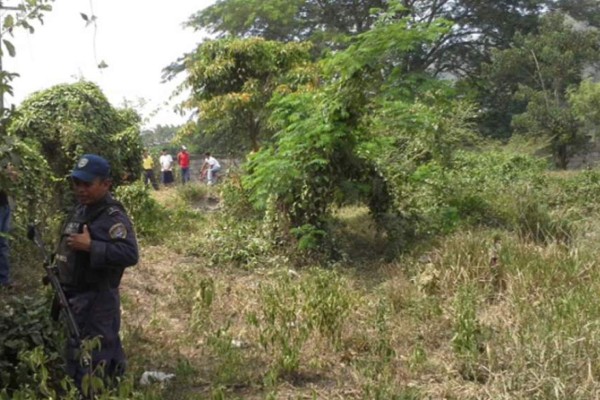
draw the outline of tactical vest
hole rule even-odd
[[[68,247],[66,239],[72,234],[77,233],[82,233],[84,224],[88,226],[111,207],[117,207],[122,211],[124,211],[122,204],[114,199],[110,199],[96,210],[89,215],[79,215],[75,212],[73,212],[63,227],[61,234],[61,238],[56,256],[56,266],[58,270],[59,281],[64,288],[80,291],[89,290],[104,290],[118,287],[123,273],[123,268],[105,268],[93,270],[90,265],[90,253],[82,251],[74,251]],[[90,232],[93,241],[94,235]]]

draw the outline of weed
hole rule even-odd
[[[398,393],[401,393],[396,386],[393,366],[393,362],[396,356],[396,352],[391,344],[389,327],[388,323],[390,312],[390,306],[381,300],[377,305],[375,317],[376,337],[373,338],[374,344],[369,358],[365,360],[359,361],[360,368],[365,380],[362,386],[362,397],[365,399],[376,399],[380,400],[389,399],[398,399]]]
[[[308,272],[308,277],[302,284],[302,291],[305,297],[304,313],[308,324],[330,340],[335,346],[339,345],[342,331],[342,327],[350,311],[352,301],[341,277],[336,272],[319,269],[315,269]]]
[[[310,326],[303,320],[301,312],[302,306],[301,291],[299,285],[286,274],[282,274],[274,283],[262,286],[261,291],[262,302],[260,320],[256,314],[249,314],[249,320],[259,331],[259,339],[261,346],[273,355],[273,364],[270,372],[271,378],[268,380],[272,383],[280,376],[287,375],[297,371],[300,364],[301,351],[310,334]]]
[[[213,303],[215,295],[215,282],[210,278],[202,278],[199,283],[198,289],[194,296],[194,303],[193,303],[190,321],[190,326],[193,332],[197,332],[204,327],[210,322],[210,315],[211,307]]]
[[[207,345],[216,361],[212,368],[215,374],[211,381],[213,384],[226,386],[230,386],[237,383],[246,381],[250,379],[249,373],[246,368],[245,360],[242,353],[242,349],[235,345],[235,341],[233,337],[229,332],[229,323],[225,327],[218,329],[207,338]]]
[[[189,204],[193,204],[201,201],[206,199],[208,195],[209,191],[207,186],[194,183],[187,183],[189,184],[177,186],[177,195],[184,201]]]

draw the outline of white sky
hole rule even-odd
[[[52,11],[46,14],[43,25],[35,24],[35,33],[31,34],[22,29],[16,30],[12,40],[17,52],[15,59],[5,55],[2,60],[5,70],[21,74],[13,81],[14,97],[6,96],[7,104],[18,104],[31,93],[62,83],[72,83],[82,78],[97,83],[113,106],[122,106],[125,99],[136,104],[140,98],[149,102],[140,112],[147,119],[144,126],[151,127],[157,124],[181,124],[186,118],[172,111],[176,101],[169,99],[176,86],[175,82],[161,83],[161,70],[201,42],[205,35],[182,26],[189,16],[211,4],[215,0],[55,0]],[[97,16],[96,29],[91,25],[87,26],[80,13]],[[109,67],[101,70],[96,65],[104,60]],[[6,6],[18,4],[16,0],[7,0],[2,3]],[[153,110],[161,110],[152,117]]]

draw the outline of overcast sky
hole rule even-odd
[[[153,110],[160,108],[160,112],[144,124],[149,127],[159,124],[181,124],[186,119],[173,111],[174,100],[165,106],[175,87],[174,83],[161,84],[161,70],[185,53],[191,51],[205,36],[188,28],[183,29],[182,24],[189,16],[211,4],[215,0],[55,0],[52,11],[46,15],[44,25],[35,24],[36,32],[31,34],[19,29],[12,40],[16,47],[17,54],[16,58],[3,57],[4,70],[21,74],[13,83],[15,97],[7,96],[7,103],[19,103],[31,93],[61,83],[71,83],[83,78],[97,83],[114,106],[122,106],[125,99],[136,102],[141,98],[150,102],[142,111],[142,116],[149,117]],[[96,27],[92,25],[87,26],[80,13],[97,16]],[[103,60],[109,67],[101,70],[96,66]],[[17,0],[5,0],[4,6],[17,4]]]

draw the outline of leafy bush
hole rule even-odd
[[[600,170],[596,169],[592,169],[571,173],[560,173],[548,175],[548,190],[550,194],[549,204],[552,208],[569,210],[573,217],[579,219],[587,217],[591,212],[600,211]]]
[[[39,150],[39,144],[30,140],[21,140],[15,137],[7,136],[0,138],[0,187],[9,192],[15,198],[18,207],[16,212],[26,216],[30,220],[39,219],[43,220],[45,216],[55,210],[49,210],[53,193],[48,189],[53,180],[51,171],[47,161],[41,154]],[[9,170],[13,171],[12,175]]]
[[[90,82],[79,82],[72,84],[61,84],[33,94],[20,105],[17,116],[9,125],[9,134],[33,140],[40,144],[40,152],[46,159],[55,176],[61,179],[67,175],[79,157],[85,153],[99,153],[109,160],[112,166],[113,178],[117,184],[124,180],[135,180],[140,176],[142,147],[139,135],[139,118],[132,110],[120,110],[113,108],[97,85]]]
[[[181,185],[177,187],[177,194],[181,199],[190,204],[206,199],[208,192],[208,188],[206,185],[202,185],[191,183],[185,185]]]
[[[140,181],[131,184],[117,187],[114,193],[115,197],[122,202],[133,222],[136,233],[141,237],[153,241],[160,240],[164,235],[164,229],[167,218],[167,211],[154,199],[150,195],[149,188]]]
[[[506,228],[517,232],[523,237],[539,241],[563,239],[570,235],[571,227],[559,212],[555,191],[549,189],[545,161],[534,157],[507,151],[488,150],[479,152],[471,151],[458,151],[451,165],[446,168],[434,161],[421,166],[410,176],[409,193],[403,203],[406,210],[416,216],[415,228],[419,235],[448,232],[464,225],[479,225]]]
[[[57,371],[60,363],[59,356],[59,343],[60,331],[56,329],[50,317],[50,304],[49,297],[40,293],[36,296],[8,297],[3,303],[0,309],[0,325],[4,327],[0,332],[0,376],[3,388],[9,391],[16,390],[20,386],[33,383],[30,376],[27,372],[27,366],[22,363],[20,357],[21,353],[32,350],[39,346],[43,347],[45,356],[53,366],[52,370]]]
[[[237,173],[233,173],[230,171],[228,175],[228,179],[221,186],[221,200],[223,203],[225,212],[229,215],[235,216],[241,218],[252,218],[256,216],[256,212],[249,198],[250,193],[242,186],[240,175]]]
[[[261,228],[261,223],[256,220],[247,220],[241,223],[234,218],[227,216],[223,214],[217,225],[207,232],[204,241],[198,245],[196,251],[208,257],[212,265],[228,264],[232,264],[238,267],[251,268],[258,266],[264,266],[269,264],[268,258],[272,257],[273,244],[264,234]]]

